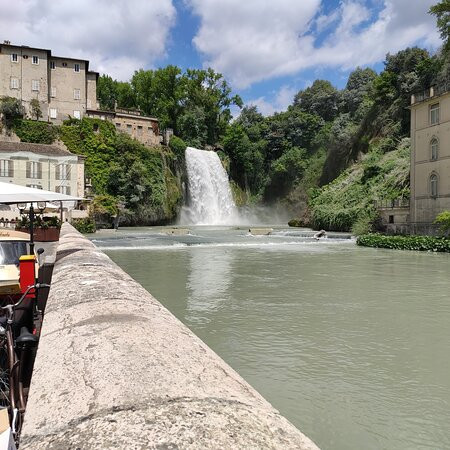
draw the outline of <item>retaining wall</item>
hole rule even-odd
[[[317,449],[316,445],[278,413],[274,408],[208,347],[136,282],[70,225],[64,224],[62,230],[30,392],[20,449],[145,449],[149,448],[230,449],[236,448]]]

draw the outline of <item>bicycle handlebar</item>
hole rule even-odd
[[[35,289],[37,290],[41,288],[49,288],[50,286],[49,284],[41,283],[36,283],[36,284],[28,286],[26,290],[22,295],[20,299],[16,303],[12,305],[8,305],[1,307],[0,308],[0,309],[5,310],[6,310],[12,307],[15,308],[19,306],[28,294],[30,290]]]

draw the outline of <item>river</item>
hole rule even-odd
[[[248,229],[193,227],[191,236],[167,236],[162,228],[139,228],[97,233],[93,241],[203,340],[290,420],[324,450],[377,449],[450,449],[450,255],[363,248],[343,236],[316,241],[303,232],[278,228],[272,236],[248,236]]]

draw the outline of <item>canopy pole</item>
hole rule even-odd
[[[29,245],[30,249],[30,254],[34,256],[34,235],[33,237],[34,231],[34,217],[35,219],[33,203],[30,203],[29,213],[30,225],[29,229],[30,231],[30,241]]]

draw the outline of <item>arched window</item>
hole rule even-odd
[[[433,161],[438,159],[439,143],[437,139],[435,138],[434,137],[431,141],[430,145],[431,151],[431,160],[433,160]]]
[[[438,178],[436,174],[432,174],[430,177],[430,189],[431,197],[437,197],[438,193]]]

